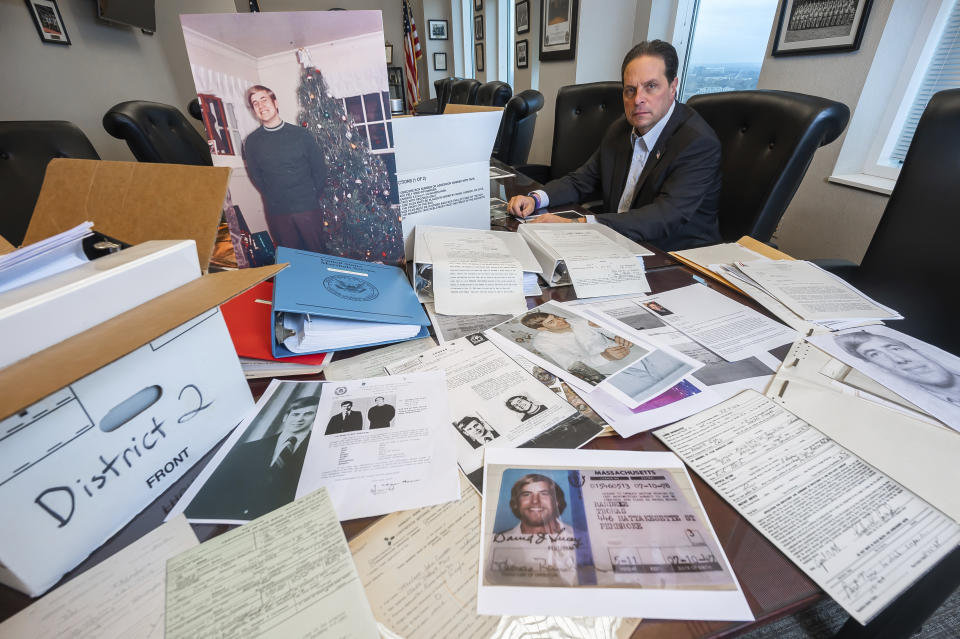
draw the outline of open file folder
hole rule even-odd
[[[313,352],[332,351],[385,344],[428,335],[429,322],[402,268],[281,247],[277,250],[277,263],[290,263],[282,277],[275,278],[273,302],[273,330],[272,349],[274,357],[286,357]]]

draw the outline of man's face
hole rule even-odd
[[[534,481],[526,484],[522,487],[518,495],[517,505],[522,523],[528,526],[537,526],[546,525],[556,520],[558,515],[553,485],[543,481]]]
[[[377,397],[375,400],[377,406],[382,406],[384,402],[384,399],[381,397]]]
[[[352,408],[352,404],[346,403],[341,405],[341,411],[344,415],[349,412],[350,412]]]
[[[294,432],[301,432],[307,430],[312,426],[316,413],[316,407],[304,407],[291,409],[286,415],[283,420],[283,426],[284,430]]]
[[[260,90],[251,94],[250,99],[251,106],[256,117],[264,124],[269,124],[278,119],[278,113],[276,101],[272,98],[268,92]]]
[[[553,332],[562,332],[569,330],[570,326],[566,319],[550,314],[548,314],[547,318],[542,321],[540,328]]]
[[[478,442],[482,442],[486,434],[486,430],[480,422],[476,420],[472,420],[463,425],[463,433]]]
[[[941,365],[902,343],[880,336],[875,336],[859,346],[856,350],[863,358],[872,363],[918,384],[947,387],[953,383],[954,378],[953,374]]]
[[[672,82],[667,81],[664,62],[659,56],[640,56],[629,63],[625,70],[623,80],[623,100],[626,117],[629,123],[642,135],[646,133],[663,118],[675,100],[678,78],[674,78]]]
[[[527,412],[532,406],[532,402],[525,397],[515,397],[511,402],[512,407],[519,412]]]

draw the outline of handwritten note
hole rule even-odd
[[[338,637],[378,638],[379,634],[326,489],[320,490],[169,560],[167,567],[166,637],[236,636],[243,637]]]
[[[754,391],[746,391],[724,403],[655,433],[676,453],[862,625],[866,623],[960,543],[960,528],[949,518],[793,414]]]
[[[154,530],[126,548],[57,589],[0,625],[0,638],[31,637],[35,639],[54,639],[62,637],[97,637],[101,639],[159,639],[163,637],[164,623],[163,591],[166,559],[198,545],[197,540],[185,518],[180,516]]]

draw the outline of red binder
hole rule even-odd
[[[250,358],[290,363],[296,363],[319,366],[328,361],[330,353],[309,354],[279,359],[273,356],[271,352],[273,281],[269,280],[257,285],[227,302],[220,307],[238,355]]]

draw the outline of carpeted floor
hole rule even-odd
[[[829,639],[841,628],[848,618],[847,614],[835,603],[829,599],[825,599],[809,609],[802,612],[741,635],[739,639]],[[956,590],[945,602],[943,606],[924,624],[923,628],[910,639],[960,639],[960,590]]]

